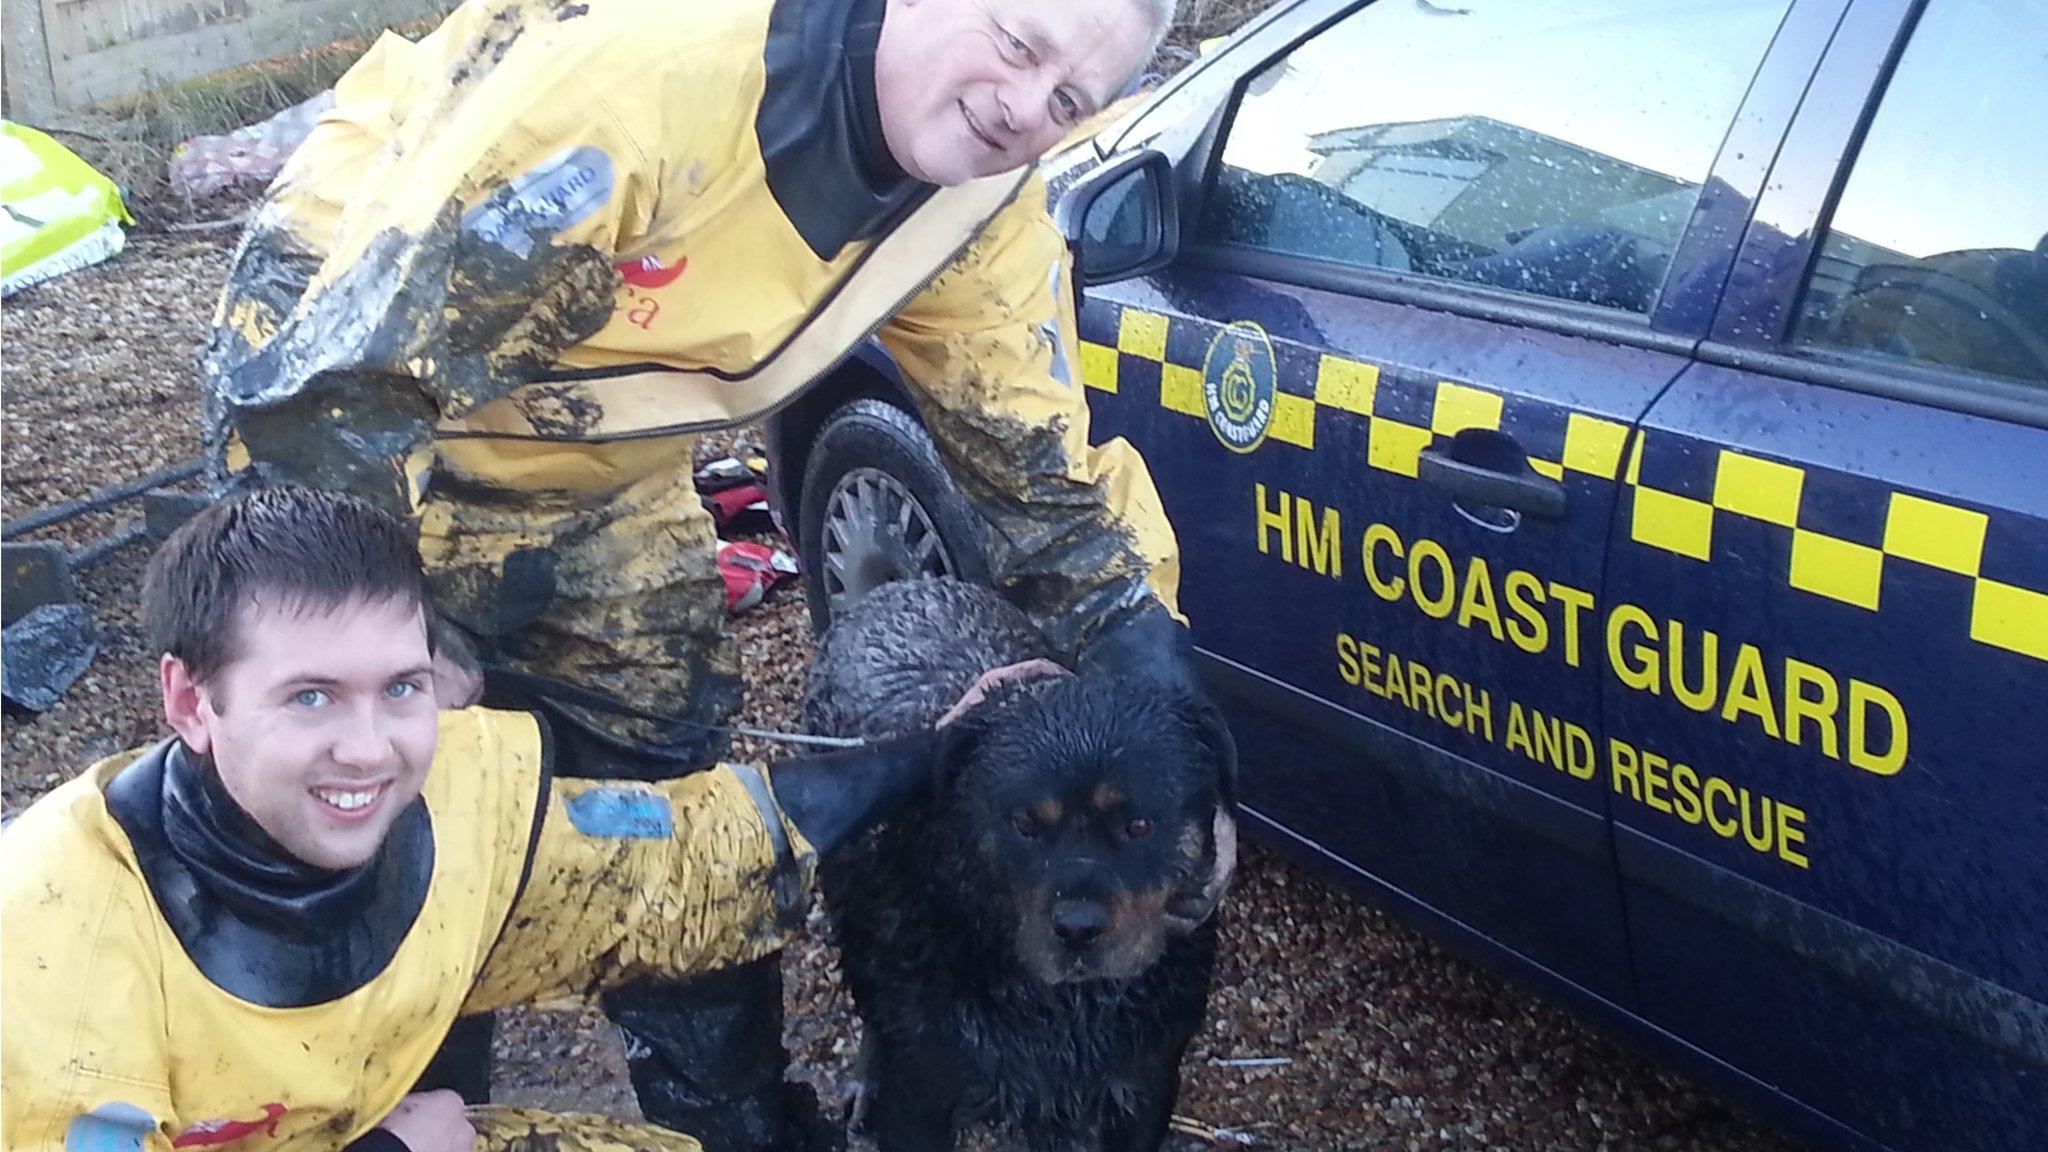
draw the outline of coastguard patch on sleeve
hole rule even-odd
[[[1208,422],[1217,438],[1230,450],[1248,454],[1265,440],[1274,416],[1276,383],[1274,352],[1268,336],[1257,324],[1240,320],[1222,328],[1211,343],[1203,366],[1203,400]]]
[[[666,839],[673,835],[673,818],[666,796],[625,788],[595,788],[569,797],[564,804],[573,827],[586,836],[617,839]]]
[[[532,253],[537,239],[557,235],[592,215],[611,198],[615,176],[611,159],[598,148],[586,145],[562,150],[515,179],[463,215],[462,230],[485,243],[495,245],[524,260]]]

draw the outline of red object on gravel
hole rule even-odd
[[[700,492],[700,499],[711,514],[720,536],[773,530],[773,522],[769,509],[767,492],[762,485],[748,483],[714,492]]]
[[[798,570],[796,561],[789,553],[763,544],[723,541],[718,546],[717,563],[726,586],[728,615],[737,614],[757,606],[774,586],[795,576]]]

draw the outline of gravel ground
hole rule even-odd
[[[1775,1152],[1791,1145],[1738,1117],[1693,1086],[1519,989],[1449,955],[1418,934],[1270,856],[1249,850],[1226,912],[1222,961],[1207,1026],[1189,1052],[1179,1114],[1243,1137],[1216,1146],[1298,1150],[1652,1149],[1697,1152]],[[8,517],[196,454],[194,358],[226,259],[224,241],[139,235],[115,262],[28,291],[7,303],[4,316],[4,505]],[[143,558],[133,549],[89,572],[84,591],[105,635],[99,659],[66,699],[40,719],[5,718],[0,796],[11,813],[97,758],[155,737],[154,669],[134,632],[134,594]],[[572,1007],[511,1013],[500,1024],[497,1098],[623,1115],[634,1112],[614,1036],[593,1013]],[[809,932],[787,954],[792,998],[787,1035],[798,1070],[827,1099],[841,1099],[858,1033],[822,932]],[[791,726],[809,636],[800,596],[789,588],[734,624],[744,644],[749,694],[744,720],[769,727]],[[38,535],[75,544],[109,529],[110,516]],[[742,746],[740,754],[759,759],[766,749]]]

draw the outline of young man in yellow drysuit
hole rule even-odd
[[[418,521],[437,614],[463,629],[492,662],[606,691],[645,712],[683,716],[677,727],[563,706],[553,712],[561,739],[639,745],[656,776],[716,757],[701,735],[738,701],[737,645],[726,635],[712,524],[693,493],[690,434],[744,423],[783,406],[874,331],[893,356],[950,473],[981,519],[994,583],[1031,615],[1061,654],[1185,681],[1175,544],[1142,461],[1124,441],[1089,445],[1063,239],[1050,221],[1035,161],[1123,92],[1167,28],[1170,0],[471,0],[419,44],[386,35],[336,87],[336,103],[270,189],[233,264],[206,369],[210,432],[226,474],[354,491]],[[772,959],[691,990],[629,987],[606,997],[606,1011],[633,1034],[631,1067],[645,1115],[701,1135],[714,1152],[760,1152],[783,1144],[777,974]]]
[[[160,657],[163,707],[177,736],[142,753],[112,757],[40,800],[0,835],[0,909],[8,936],[0,967],[0,1123],[8,1152],[162,1152],[233,1147],[234,1152],[493,1152],[515,1148],[696,1152],[697,1142],[666,1128],[495,1108],[468,1111],[452,1092],[411,1093],[457,1015],[600,989],[639,975],[685,976],[753,960],[777,948],[781,929],[800,908],[815,862],[924,787],[937,751],[938,733],[757,768],[725,764],[660,784],[578,778],[594,764],[568,762],[543,722],[524,712],[437,709],[422,571],[408,526],[354,498],[286,486],[208,509],[176,532],[150,566],[143,615]]]

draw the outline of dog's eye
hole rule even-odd
[[[1037,839],[1042,834],[1039,826],[1029,814],[1023,813],[1017,813],[1012,820],[1013,826],[1019,835],[1027,839]]]
[[[1142,818],[1137,818],[1130,821],[1124,829],[1126,837],[1133,840],[1142,839],[1150,835],[1154,829],[1153,821]]]

